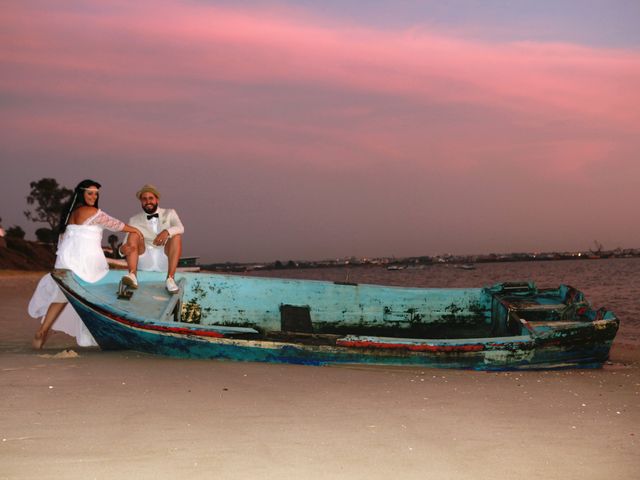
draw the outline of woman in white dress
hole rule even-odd
[[[100,184],[92,180],[83,180],[76,188],[72,199],[62,217],[55,267],[69,269],[83,280],[89,282],[96,282],[105,276],[109,269],[101,246],[103,229],[114,231],[121,231],[142,236],[140,231],[110,216],[98,208],[99,192]],[[95,340],[73,308],[65,308],[68,303],[64,295],[51,276],[47,274],[40,281],[29,304],[28,311],[33,318],[42,318],[41,326],[36,333],[32,344],[34,349],[42,349],[51,328],[64,332],[75,337],[79,346],[97,346]]]

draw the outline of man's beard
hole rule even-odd
[[[152,214],[155,213],[158,207],[158,204],[153,204],[155,205],[146,205],[142,207],[144,211],[148,214]]]

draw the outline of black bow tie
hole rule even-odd
[[[147,220],[150,220],[155,217],[155,218],[159,218],[159,214],[157,213],[153,213],[155,214],[148,214],[147,216]]]

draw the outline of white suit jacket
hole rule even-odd
[[[147,215],[144,211],[131,217],[128,223],[141,231],[144,236],[145,244],[151,244],[158,234],[164,230],[168,231],[170,237],[184,233],[184,227],[175,210],[171,209],[158,208],[156,212],[158,215],[158,233],[154,232],[151,222],[147,220]]]

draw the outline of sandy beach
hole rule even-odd
[[[363,367],[319,367],[170,359],[131,352],[107,352],[76,347],[72,338],[55,332],[42,352],[31,351],[30,343],[38,322],[27,315],[26,306],[41,273],[0,271],[0,479],[172,478],[273,479],[303,478],[342,479],[490,479],[527,478],[574,479],[640,479],[640,353],[636,345],[615,343],[610,362],[602,369],[512,373],[491,373],[413,368]]]

